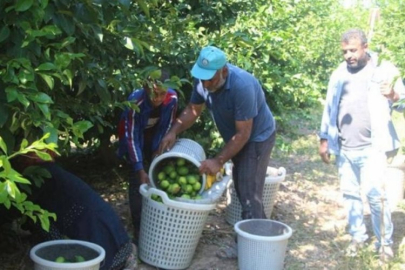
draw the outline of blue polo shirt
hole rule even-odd
[[[191,97],[190,102],[194,104],[200,104],[205,103],[213,118],[219,131],[225,142],[228,142],[236,133],[235,121],[243,121],[253,119],[253,126],[249,142],[261,142],[269,138],[275,130],[275,120],[266,102],[263,90],[258,80],[251,74],[242,69],[227,63],[228,71],[228,75],[225,83],[223,87],[215,92],[211,93],[204,89],[200,80],[195,79],[193,90]]]

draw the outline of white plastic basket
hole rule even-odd
[[[284,267],[284,260],[287,247],[288,241],[292,234],[292,229],[287,225],[277,221],[266,219],[250,219],[239,221],[233,226],[237,234],[238,256],[238,265],[240,270],[282,270]]]
[[[100,267],[100,263],[105,259],[105,250],[100,246],[96,244],[85,241],[77,240],[53,240],[38,244],[31,249],[30,254],[31,259],[34,261],[34,269],[37,270],[98,270]],[[72,257],[76,255],[80,255],[89,259],[83,262],[69,263],[63,263],[55,262],[55,258],[62,256],[66,258]]]
[[[268,167],[266,175],[265,183],[263,193],[263,204],[265,213],[267,218],[270,218],[271,216],[276,196],[279,189],[279,185],[285,178],[286,172],[285,168],[281,167],[280,168]],[[228,223],[232,225],[241,220],[242,208],[238,198],[234,187],[233,182],[230,182],[226,193],[227,197],[227,206],[225,210],[225,218]]]
[[[191,162],[197,167],[201,166],[201,161],[205,160],[206,156],[204,150],[201,145],[191,139],[181,138],[177,140],[172,149],[154,158],[152,162],[148,172],[152,187],[157,187],[154,181],[157,179],[157,173],[156,169],[158,164],[165,159],[175,157],[179,158],[183,158]],[[204,173],[202,176],[201,190],[200,188],[199,194],[201,194],[204,190],[205,185],[206,181],[206,176]]]
[[[151,265],[162,268],[171,269],[186,269],[190,265],[210,211],[217,206],[214,204],[197,204],[180,202],[169,199],[166,193],[155,188],[143,184],[140,188],[140,192],[143,196],[140,234],[139,243],[139,256],[141,260]],[[163,202],[157,202],[151,198],[153,194],[161,196]]]

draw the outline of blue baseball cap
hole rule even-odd
[[[198,79],[203,80],[209,80],[215,75],[216,71],[224,67],[227,61],[225,53],[221,50],[213,46],[207,46],[202,49],[198,58],[191,71],[192,76]]]

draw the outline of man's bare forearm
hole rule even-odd
[[[183,111],[180,116],[176,119],[170,131],[175,133],[177,135],[191,127],[199,116],[201,112],[201,109],[191,105],[188,105]]]

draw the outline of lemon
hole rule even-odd
[[[177,177],[177,172],[173,170],[173,171],[170,172],[169,177],[172,179],[176,179]]]
[[[193,186],[189,184],[188,183],[185,187],[185,191],[187,194],[191,194],[193,191]]]
[[[65,262],[65,258],[62,256],[60,256],[56,258],[55,261],[56,262],[60,263],[64,263]]]
[[[189,173],[189,169],[185,166],[181,166],[183,167],[179,167],[177,168],[177,172],[179,175],[183,175],[183,176],[188,174]]]
[[[187,161],[183,158],[178,158],[176,162],[176,165],[179,166],[184,166],[186,162]]]
[[[190,199],[191,198],[190,195],[187,194],[183,194],[181,197],[181,198]]]
[[[193,190],[195,191],[199,191],[200,190],[202,185],[201,184],[201,183],[197,181],[197,183],[196,181],[193,185]]]
[[[186,177],[182,176],[181,175],[178,179],[178,183],[181,185],[183,185],[187,184],[187,180]]]
[[[177,183],[173,183],[175,184],[171,184],[168,189],[168,192],[173,195],[177,194],[180,190],[181,188],[179,184]]]
[[[174,167],[170,165],[166,165],[163,170],[165,170],[163,171],[167,174],[171,174],[170,173],[175,170],[175,168]]]
[[[75,257],[76,262],[84,262],[85,260],[83,256],[77,255]]]
[[[164,171],[160,171],[162,172],[159,172],[157,176],[158,180],[164,180],[166,177],[166,173]]]
[[[163,189],[167,189],[168,188],[170,184],[168,180],[164,180],[160,182],[160,187]]]
[[[196,183],[197,182],[197,178],[193,175],[188,175],[187,178],[187,182],[192,185]]]

